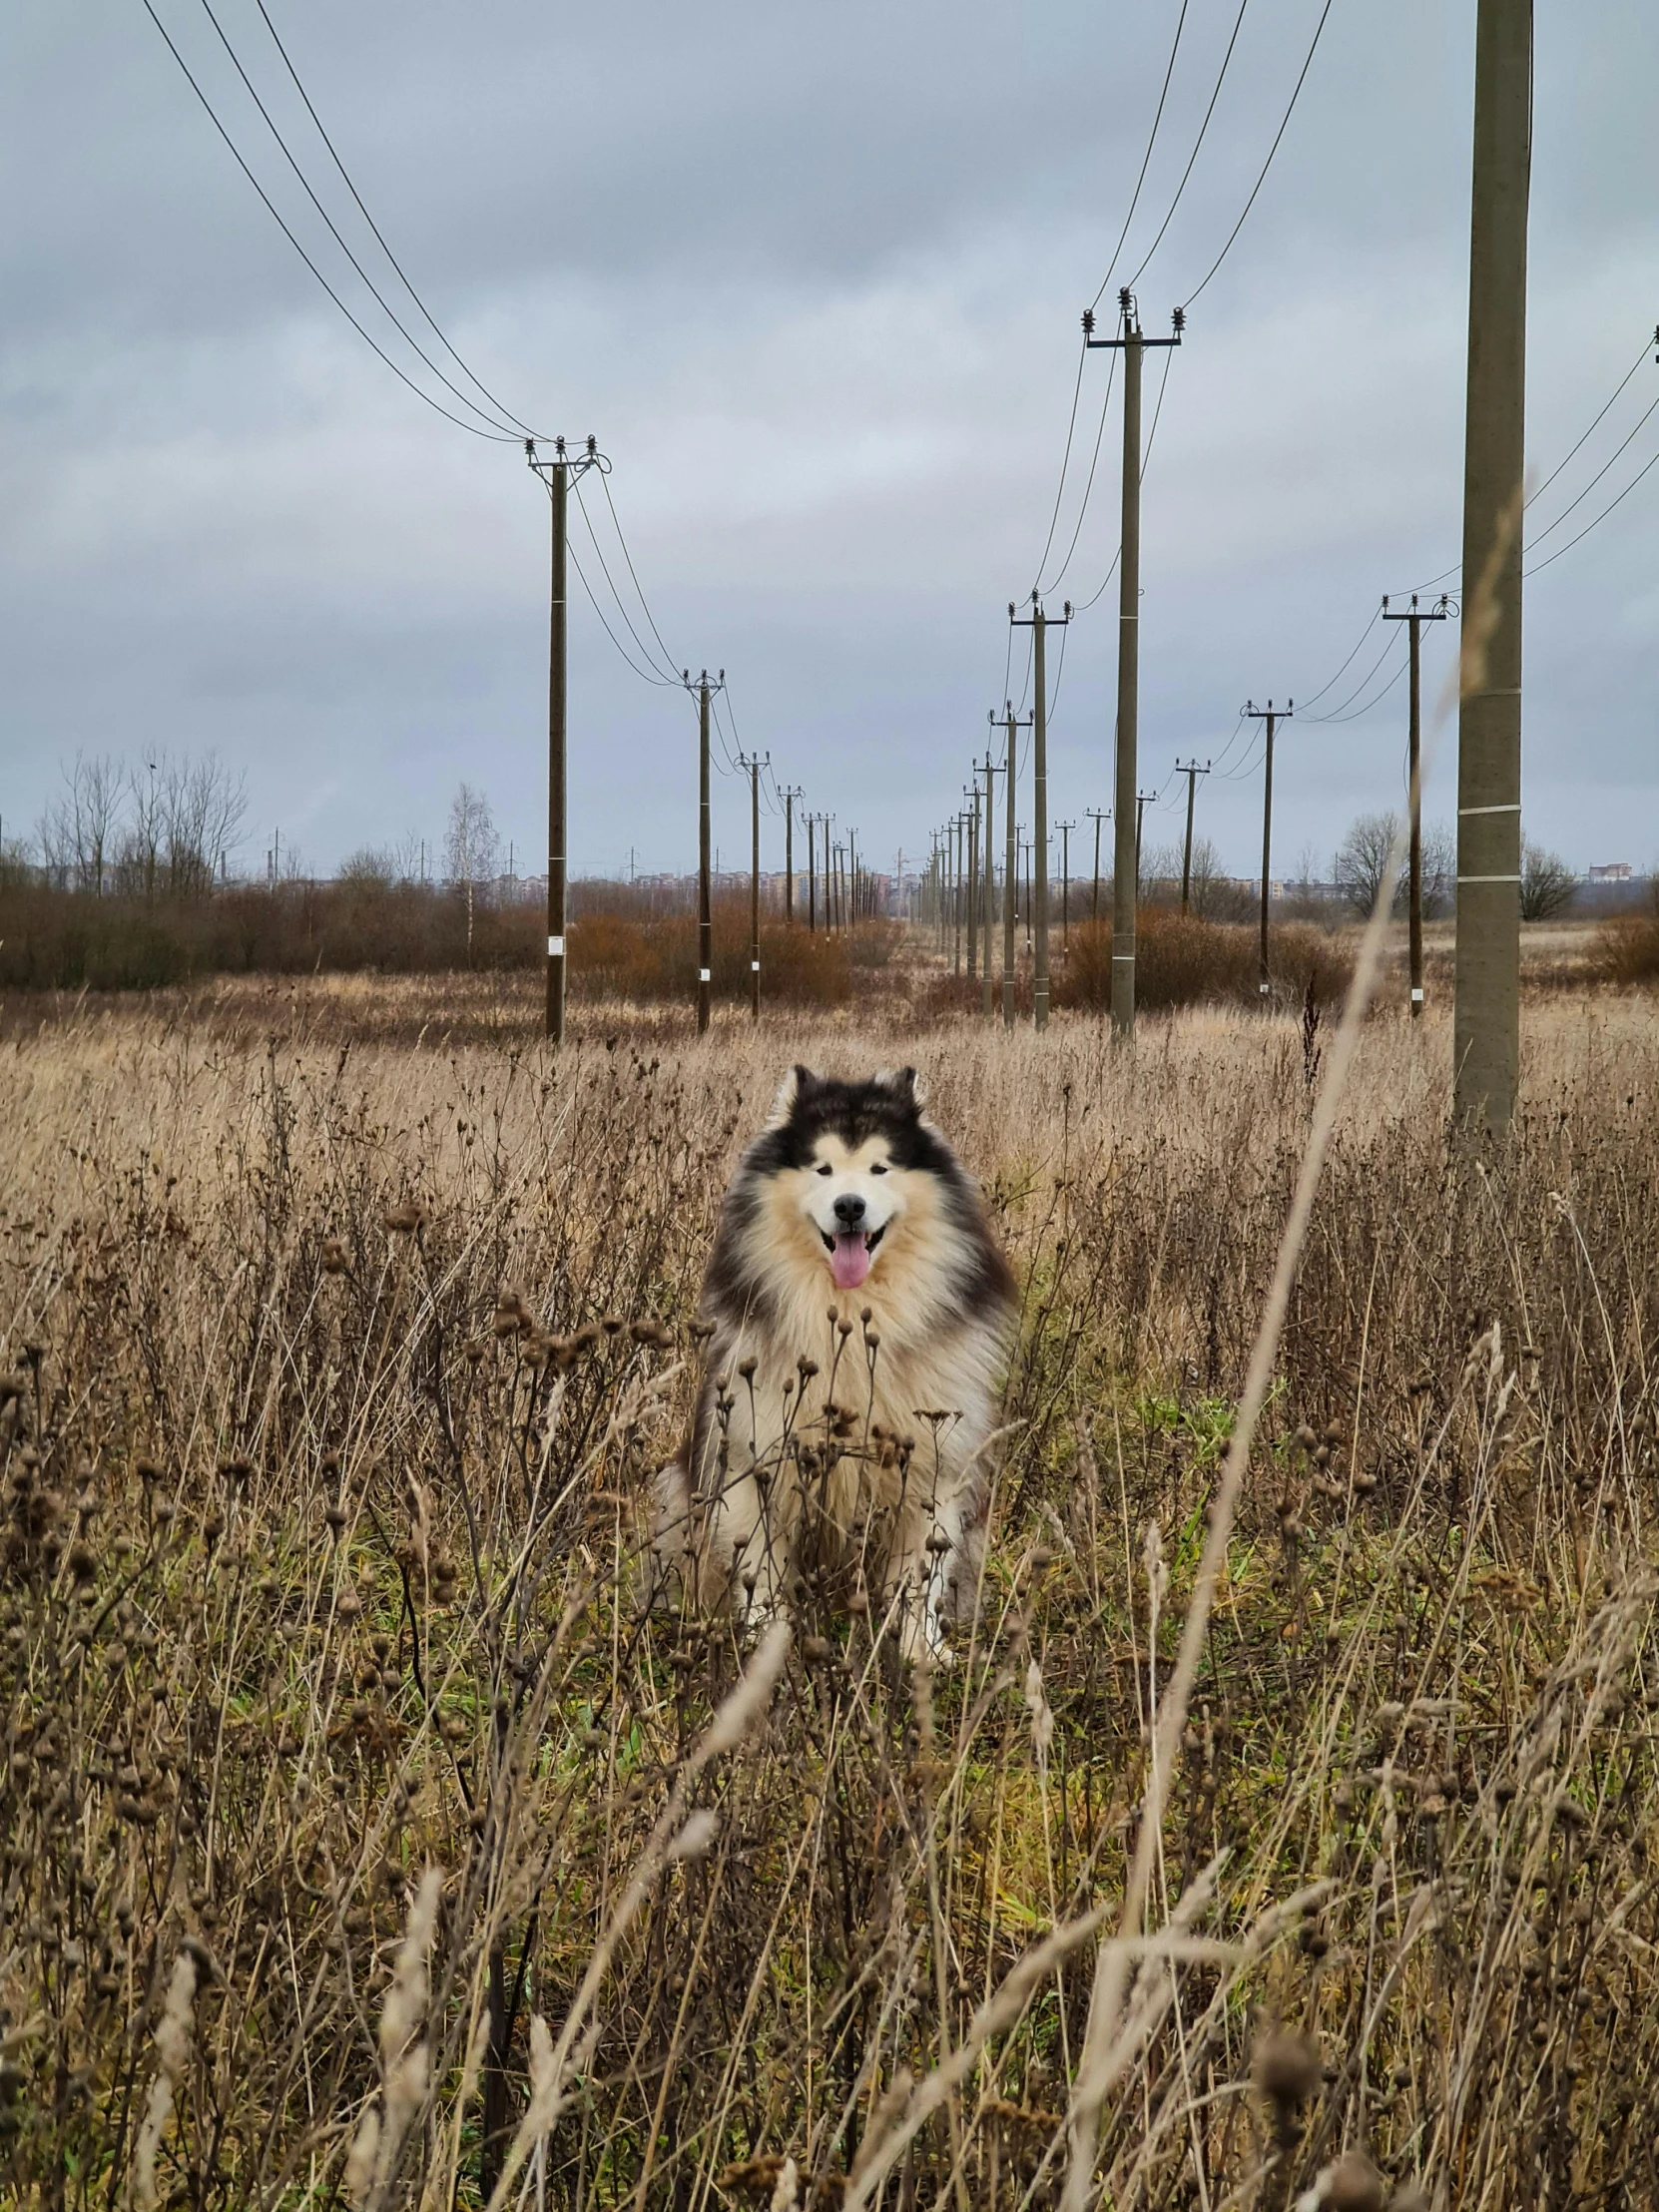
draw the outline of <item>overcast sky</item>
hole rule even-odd
[[[538,431],[599,435],[632,557],[674,664],[727,669],[736,733],[886,865],[952,811],[1009,664],[1006,601],[1029,594],[1053,511],[1085,307],[1106,274],[1143,156],[1180,6],[799,5],[787,0],[577,10],[516,0],[266,0],[271,16],[371,214],[460,356]],[[483,786],[522,868],[538,865],[545,821],[547,504],[515,445],[487,443],[440,419],[377,360],[298,261],[204,114],[139,0],[13,0],[0,25],[4,323],[0,383],[0,806],[6,837],[31,826],[75,753],[217,750],[249,780],[248,866],[260,866],[274,827],[318,871],[362,844],[439,835],[457,778]],[[1459,522],[1473,0],[1338,0],[1263,192],[1175,353],[1145,483],[1141,737],[1144,788],[1192,754],[1249,772],[1201,786],[1198,819],[1240,872],[1257,864],[1262,785],[1235,725],[1246,695],[1309,698],[1332,677],[1378,605],[1456,560]],[[1659,317],[1659,225],[1652,173],[1659,11],[1638,0],[1539,10],[1531,248],[1528,454],[1546,477],[1603,405]],[[1602,526],[1527,586],[1526,827],[1576,864],[1659,855],[1659,467]],[[571,864],[583,873],[691,865],[696,828],[695,714],[683,694],[630,672],[572,578]],[[1207,138],[1138,293],[1149,335],[1199,283],[1248,198],[1307,52],[1323,0],[1250,0]],[[1404,685],[1355,721],[1294,724],[1276,762],[1276,869],[1330,850],[1355,813],[1398,801]],[[265,187],[367,328],[446,404],[326,236],[237,77],[201,0],[154,4]],[[1110,803],[1116,584],[1068,636],[1051,737],[1055,820]],[[1162,124],[1114,285],[1137,268],[1168,210],[1238,14],[1236,0],[1190,0]],[[327,208],[410,327],[420,327],[315,136],[254,0],[213,0],[223,26]],[[1589,520],[1659,447],[1658,416],[1555,532],[1542,536],[1659,395],[1651,350],[1602,427],[1530,511],[1539,561]],[[1090,503],[1050,607],[1097,592],[1117,546],[1117,392]],[[1048,584],[1073,533],[1108,370],[1089,357]],[[717,837],[734,860],[747,841],[747,793],[717,779]],[[1379,627],[1319,710],[1341,705],[1386,640]],[[603,599],[605,584],[574,506],[573,543]],[[1450,739],[1427,808],[1450,815]],[[588,507],[625,594],[605,506]],[[1175,789],[1147,841],[1179,830]],[[1437,688],[1452,626],[1424,654]]]

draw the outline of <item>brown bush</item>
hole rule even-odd
[[[1608,919],[1596,933],[1593,957],[1596,971],[1602,979],[1622,986],[1659,984],[1659,892],[1655,893],[1652,912],[1621,915]]]
[[[384,974],[535,971],[545,956],[545,911],[532,900],[477,905],[469,961],[464,898],[452,888],[348,876],[332,881],[234,886],[197,898],[102,896],[20,880],[0,883],[0,986],[23,989],[120,991],[165,988],[221,975],[368,972]],[[698,961],[696,918],[685,912],[652,918],[647,897],[624,886],[572,885],[569,986],[572,996],[597,1001],[684,1002],[696,995]],[[834,937],[763,918],[763,985],[768,999],[801,1006],[837,1006],[852,995],[852,971],[885,968],[903,935],[900,924],[873,919]],[[750,918],[747,898],[727,896],[715,903],[713,988],[717,998],[746,999],[750,985]]]
[[[1145,904],[1138,912],[1136,955],[1137,1005],[1148,1010],[1207,1002],[1260,1002],[1257,930],[1243,925],[1210,921]],[[1301,1003],[1311,992],[1317,1002],[1332,1002],[1345,992],[1353,971],[1353,958],[1343,942],[1304,922],[1275,925],[1269,934],[1273,998],[1278,1004]],[[1111,930],[1106,922],[1073,925],[1069,957],[1056,974],[1055,1004],[1104,1011],[1110,1004]]]

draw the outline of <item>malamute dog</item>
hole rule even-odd
[[[985,1464],[1014,1310],[1014,1285],[975,1188],[922,1108],[913,1068],[848,1083],[797,1066],[782,1085],[767,1126],[746,1152],[725,1200],[701,1300],[707,1340],[690,1440],[658,1477],[654,1537],[659,1574],[705,1605],[729,1598],[752,1627],[783,1602],[804,1543],[835,1560],[859,1553],[870,1599],[897,1605],[902,1650],[945,1656],[944,1622],[973,1607],[981,1567],[989,1470]]]

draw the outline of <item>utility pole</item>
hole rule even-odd
[[[966,908],[966,973],[971,985],[977,974],[980,798],[976,771],[963,793],[969,799],[967,879],[965,904]]]
[[[1444,593],[1432,609],[1419,611],[1417,595],[1412,593],[1409,612],[1391,613],[1386,594],[1382,601],[1383,621],[1404,621],[1409,625],[1407,792],[1409,819],[1408,896],[1408,939],[1410,1010],[1413,1018],[1420,1016],[1424,1002],[1422,944],[1422,871],[1420,782],[1420,627],[1423,621],[1446,620],[1450,607]]]
[[[846,860],[846,880],[850,901],[850,914],[849,927],[855,927],[859,917],[858,906],[858,888],[855,830],[849,827],[847,833]],[[843,899],[843,919],[848,910]]]
[[[1137,792],[1139,599],[1140,595],[1140,497],[1142,466],[1141,414],[1142,360],[1146,346],[1173,347],[1183,342],[1184,310],[1175,308],[1170,337],[1147,340],[1142,333],[1133,293],[1125,286],[1119,292],[1120,328],[1115,338],[1094,338],[1092,309],[1083,316],[1085,348],[1120,348],[1124,354],[1124,395],[1119,643],[1114,814],[1115,837],[1111,1011],[1114,1032],[1126,1036],[1133,1032],[1135,1008],[1135,941],[1138,868],[1132,874],[1131,812]]]
[[[1211,764],[1207,762],[1201,766],[1194,761],[1182,765],[1178,759],[1175,773],[1187,776],[1189,787],[1186,814],[1181,900],[1181,910],[1184,916],[1189,913],[1196,780],[1199,775],[1211,773]]]
[[[706,1034],[710,1025],[712,972],[711,800],[710,702],[712,693],[720,688],[725,678],[723,669],[712,686],[705,668],[696,687],[699,705],[699,857],[698,902],[699,942],[698,1035]],[[682,679],[688,689],[692,688],[688,669]]]
[[[1276,710],[1271,699],[1264,710],[1258,710],[1248,701],[1244,713],[1247,719],[1263,720],[1266,734],[1263,848],[1260,915],[1259,994],[1264,997],[1269,996],[1271,985],[1269,962],[1269,923],[1271,888],[1271,834],[1273,751],[1277,725],[1294,714],[1294,702],[1288,701],[1285,710]]]
[[[569,484],[595,467],[607,474],[611,463],[598,452],[594,436],[587,436],[585,454],[570,456],[563,436],[555,439],[555,458],[550,462],[539,459],[534,439],[524,441],[528,465],[546,484],[550,494],[552,527],[549,674],[549,761],[547,949],[545,1035],[556,1044],[562,1042],[565,1030],[566,980],[567,810],[567,544],[566,515]]]
[[[1046,732],[1047,728],[1046,667],[1045,655],[1046,633],[1050,623],[1036,591],[1032,591],[1030,617],[1016,618],[1013,602],[1008,605],[1011,626],[1030,626],[1033,631],[1033,769],[1034,803],[1033,845],[1035,870],[1033,930],[1033,1026],[1040,1031],[1047,1026],[1049,1003]],[[1066,601],[1062,618],[1052,626],[1064,628],[1071,618],[1071,602]]]
[[[1058,826],[1062,840],[1062,954],[1069,957],[1069,832],[1078,826],[1075,821],[1062,821]]]
[[[1015,1018],[1015,913],[1018,879],[1018,841],[1015,810],[1017,782],[1017,733],[1022,721],[1008,701],[1005,716],[1007,748],[1004,770],[1006,797],[1004,892],[1003,897],[1003,1026],[1012,1029]]]
[[[751,998],[753,1019],[759,1022],[761,991],[760,924],[760,830],[759,776],[763,768],[770,765],[770,753],[764,757],[746,756],[740,753],[737,766],[750,774],[752,803],[751,933]]]
[[[1086,810],[1086,817],[1094,823],[1093,886],[1091,908],[1091,921],[1098,924],[1100,901],[1100,856],[1101,825],[1103,821],[1112,819],[1110,811]]]
[[[993,1012],[992,958],[992,933],[995,917],[996,874],[994,860],[994,778],[997,773],[988,737],[985,770],[986,777],[983,887],[983,956],[981,986],[981,1013],[989,1021]],[[988,721],[994,728],[995,712],[988,712]]]
[[[1027,952],[1031,952],[1033,948],[1031,873],[1032,842],[1022,836],[1019,847],[1022,858],[1023,917],[1025,925],[1025,944]],[[1022,832],[1025,826],[1019,825]]]
[[[801,787],[789,787],[783,793],[786,812],[785,925],[793,925],[795,880],[793,862],[793,808],[796,801],[804,796]]]
[[[965,818],[959,814],[949,826],[952,877],[950,900],[950,910],[952,941],[952,975],[960,976],[963,934],[962,887],[964,871]]]
[[[1526,274],[1532,92],[1532,0],[1478,0],[1476,14],[1462,575],[1464,619],[1474,612],[1472,597],[1490,576],[1493,624],[1478,665],[1465,674],[1459,712],[1457,899],[1454,1022],[1454,1113],[1464,1122],[1480,1119],[1495,1133],[1512,1120],[1518,1078],[1521,826],[1522,543],[1519,507],[1523,495]]]
[[[1136,809],[1134,849],[1135,859],[1135,892],[1137,904],[1140,895],[1142,834],[1145,807],[1157,799],[1158,794],[1137,792],[1135,796]]]

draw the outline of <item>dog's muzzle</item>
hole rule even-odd
[[[885,1232],[885,1223],[873,1229],[866,1227],[866,1208],[863,1198],[847,1193],[834,1201],[834,1232],[819,1231],[830,1257],[832,1279],[837,1289],[848,1291],[859,1288],[868,1275],[873,1255]]]

